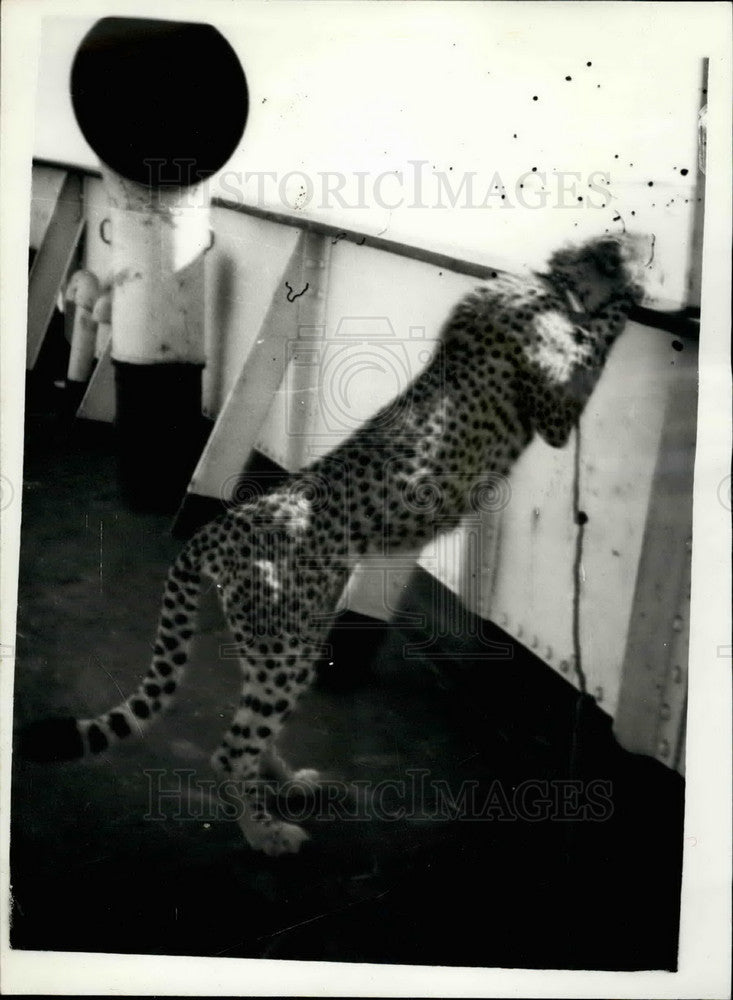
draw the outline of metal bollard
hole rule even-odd
[[[71,346],[67,372],[68,382],[84,384],[89,378],[93,367],[96,332],[92,314],[94,305],[99,293],[99,281],[93,273],[87,270],[79,270],[72,275],[64,292],[66,333]]]
[[[102,293],[96,300],[92,313],[92,319],[96,326],[96,331],[94,353],[94,358],[98,361],[101,357],[110,339],[112,330],[111,322],[112,310],[112,297],[109,291]]]

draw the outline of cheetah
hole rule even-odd
[[[642,236],[602,236],[551,254],[546,271],[521,278],[497,274],[462,298],[444,324],[436,353],[403,393],[332,451],[250,503],[233,507],[193,535],[173,564],[166,580],[151,667],[135,692],[111,710],[91,719],[51,719],[31,724],[24,737],[24,754],[36,760],[63,760],[106,751],[113,743],[140,732],[169,705],[184,675],[203,578],[213,579],[241,661],[242,687],[234,717],[211,761],[222,781],[238,779],[244,809],[238,821],[249,845],[270,855],[296,853],[307,836],[302,828],[270,814],[261,777],[316,783],[315,771],[291,771],[276,751],[277,736],[311,682],[332,615],[356,559],[367,554],[413,549],[456,526],[470,508],[472,491],[489,476],[505,476],[536,433],[555,449],[565,445],[600,377],[612,345],[624,329],[631,307],[642,300],[646,241]]]

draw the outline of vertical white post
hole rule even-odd
[[[112,356],[115,361],[131,364],[175,363],[204,364],[204,258],[210,242],[208,201],[203,184],[184,188],[149,188],[122,177],[106,166],[102,170],[110,206],[110,233],[113,261]]]

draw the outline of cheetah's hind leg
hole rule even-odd
[[[212,758],[212,766],[235,787],[240,808],[237,821],[251,847],[272,856],[297,852],[308,835],[301,827],[274,817],[268,809],[267,800],[272,788],[266,777],[274,777],[277,782],[296,781],[311,790],[318,782],[318,773],[310,770],[292,771],[277,753],[275,741],[298,698],[310,685],[314,674],[315,650],[295,636],[259,638],[256,644],[248,644],[242,659],[243,682],[239,705],[230,727]]]

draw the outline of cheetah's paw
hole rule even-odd
[[[294,772],[290,780],[293,782],[306,786],[307,789],[315,789],[322,780],[322,775],[318,770],[307,768],[303,768]]]
[[[250,825],[244,830],[247,841],[253,849],[262,851],[266,856],[275,857],[290,853],[294,854],[298,852],[303,842],[309,839],[309,835],[300,826],[284,822],[274,821],[266,826],[258,826],[254,830]]]

